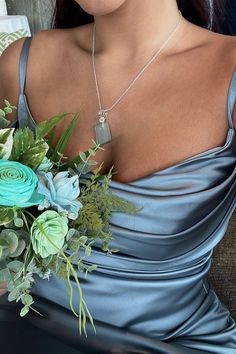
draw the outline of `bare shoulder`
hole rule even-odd
[[[236,65],[236,36],[233,36],[206,31],[210,34],[208,34],[207,47],[212,50],[212,53],[215,57],[216,64],[221,65],[219,66],[224,67],[225,71],[225,75],[227,76],[227,72],[232,73]]]
[[[225,35],[223,34],[214,33],[210,36],[212,36],[212,46],[215,46],[216,50],[217,50],[219,55],[218,58],[223,61],[223,64],[226,60],[226,63],[231,64],[234,68],[236,65],[236,36]]]
[[[12,104],[17,105],[18,98],[20,90],[19,75],[19,64],[20,56],[23,45],[25,41],[25,38],[21,38],[11,44],[7,48],[0,57],[0,106],[2,106],[4,99],[9,100]],[[32,44],[32,48],[30,48],[30,55],[33,62],[37,57],[39,61],[40,60],[50,44],[53,43],[52,36],[53,38],[53,32],[45,30],[46,31],[41,31],[33,37]]]
[[[196,80],[201,86],[201,81],[207,88],[207,92],[212,92],[212,98],[209,104],[214,103],[214,107],[218,106],[220,110],[223,106],[226,107],[227,97],[228,91],[232,76],[236,69],[236,36],[232,36],[213,32],[188,22],[185,27],[184,36],[185,41],[182,41],[184,47],[182,59],[184,57],[185,69],[189,68],[186,75],[189,73],[192,80]],[[234,114],[234,124],[236,128],[236,108]],[[190,71],[192,67],[194,70]]]
[[[198,46],[199,50],[198,57],[200,62],[207,70],[210,76],[212,74],[212,82],[217,85],[221,82],[229,83],[233,73],[236,68],[236,36],[232,36],[213,32],[209,31],[209,30],[198,27],[199,43],[201,44]]]
[[[17,79],[18,75],[18,66],[20,54],[25,38],[22,38],[11,44],[3,53],[0,57],[0,79],[1,77],[0,84],[0,106],[3,106],[3,99],[8,99],[12,104],[16,104],[16,94],[19,90],[19,84]]]
[[[217,86],[218,85],[219,92],[223,95],[228,96],[228,91],[231,80],[236,70],[236,36],[232,36],[215,33],[210,33],[209,44],[208,46],[210,50],[211,48],[214,59],[215,65],[213,72],[214,78],[212,75],[212,83]],[[235,106],[233,117],[234,127],[236,127],[236,108]]]
[[[48,81],[48,75],[44,75],[47,73],[54,73],[57,66],[61,68],[61,63],[65,58],[68,53],[69,47],[75,39],[73,35],[73,29],[51,29],[47,30],[42,30],[33,35],[29,51],[27,70],[27,84],[39,86],[42,81],[44,85],[46,80]],[[22,38],[9,45],[0,57],[0,107],[3,106],[4,99],[7,99],[12,104],[17,105],[20,90],[19,75],[19,63],[21,51],[26,38]],[[15,120],[16,113],[13,113],[11,119]]]

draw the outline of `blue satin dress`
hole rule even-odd
[[[90,257],[86,259],[87,264],[96,263],[99,267],[86,278],[80,275],[84,296],[95,322],[97,335],[87,321],[88,338],[79,335],[77,321],[71,312],[64,282],[59,280],[53,274],[49,282],[38,278],[32,290],[35,297],[35,307],[46,316],[43,318],[32,312],[22,319],[19,326],[29,326],[38,330],[38,339],[46,332],[52,341],[57,340],[48,352],[54,354],[77,353],[112,353],[213,354],[236,354],[236,324],[229,311],[217,296],[207,278],[207,274],[211,266],[213,249],[225,235],[229,221],[236,204],[236,136],[233,124],[233,110],[236,98],[236,68],[230,82],[228,93],[228,132],[224,145],[212,148],[144,177],[125,183],[111,181],[110,187],[113,193],[132,202],[143,210],[134,215],[117,212],[113,213],[110,219],[110,225],[114,238],[111,243],[112,247],[119,248],[120,252],[112,255],[106,255],[96,247]],[[24,85],[27,55],[30,42],[28,37],[23,48],[20,61],[20,76],[21,90],[18,109],[18,126],[29,126],[34,130],[35,123],[29,110],[24,92]],[[5,304],[5,310],[14,308],[14,304]],[[79,304],[77,297],[75,307]]]

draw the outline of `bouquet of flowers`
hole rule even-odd
[[[102,147],[93,141],[94,146],[86,151],[81,152],[69,163],[63,154],[73,131],[79,114],[65,113],[54,116],[38,124],[34,132],[27,127],[23,128],[12,128],[7,117],[16,108],[5,99],[5,108],[0,109],[0,281],[7,282],[8,301],[20,301],[23,305],[20,312],[20,316],[25,316],[30,309],[42,315],[32,306],[34,301],[30,291],[32,286],[35,281],[34,276],[36,274],[43,279],[49,280],[52,272],[65,281],[69,297],[71,310],[78,319],[80,335],[82,326],[86,336],[86,321],[87,315],[96,333],[92,317],[84,299],[77,272],[85,272],[85,276],[97,268],[96,263],[88,267],[83,263],[84,256],[89,257],[92,251],[92,244],[99,240],[103,251],[110,253],[120,251],[116,249],[109,249],[109,241],[113,238],[109,226],[109,217],[113,211],[118,211],[128,213],[135,213],[140,210],[131,203],[113,194],[109,188],[109,184],[112,174],[112,169],[105,175],[99,175],[101,165],[91,172],[92,167],[98,163],[92,159]],[[56,125],[71,114],[73,118],[53,149],[52,140]],[[73,305],[73,290],[70,277],[74,278],[80,299],[78,312]]]

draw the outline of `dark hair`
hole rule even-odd
[[[189,21],[197,25],[208,29],[214,32],[225,33],[226,31],[225,22],[226,24],[226,10],[227,0],[177,0],[177,4],[179,9],[184,17]],[[93,22],[94,22],[94,17],[83,10],[78,4],[75,0],[56,0],[56,3],[52,21],[52,28],[69,28],[87,24]]]

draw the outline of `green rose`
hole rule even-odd
[[[6,206],[27,207],[40,204],[44,200],[44,196],[36,192],[36,188],[38,184],[38,178],[32,169],[16,161],[0,160],[0,206]]]
[[[68,230],[67,218],[59,215],[56,211],[48,210],[40,215],[33,223],[31,229],[31,235],[33,250],[43,258],[45,258],[50,255],[57,254],[58,250],[57,248],[61,249],[64,244],[64,240]],[[46,237],[45,235],[37,224],[40,223],[46,234]],[[52,241],[56,246],[55,248],[51,243]]]

